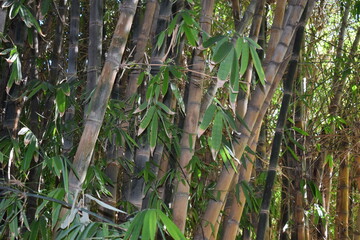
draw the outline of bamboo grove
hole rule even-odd
[[[325,239],[360,239],[360,80],[359,76],[360,0],[319,1],[313,0],[146,0],[2,0],[0,12],[0,239],[244,239],[316,240]]]

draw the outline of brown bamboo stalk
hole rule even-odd
[[[173,205],[173,218],[175,223],[183,233],[184,232],[187,213],[190,186],[189,183],[191,180],[191,174],[187,168],[187,166],[193,155],[197,132],[201,100],[202,95],[203,75],[200,73],[203,73],[205,68],[205,61],[203,51],[196,49],[193,60],[192,69],[193,70],[190,81],[189,92],[186,109],[186,115],[180,145],[181,150],[179,163],[180,167],[180,175],[175,184],[175,189]],[[202,11],[200,19],[200,23],[201,29],[205,32],[210,33],[214,4],[215,0],[202,0]],[[191,144],[189,143],[191,138]]]
[[[350,155],[348,152],[342,161],[341,161],[339,170],[338,183],[337,199],[336,206],[335,231],[335,239],[344,240],[349,238],[349,199],[350,183],[349,179],[350,175],[349,159]]]
[[[354,166],[352,169],[355,173],[355,174],[354,178],[356,187],[358,192],[358,196],[360,193],[360,155],[355,155],[354,158]],[[358,209],[356,217],[355,227],[353,232],[354,238],[354,240],[360,240],[360,205],[358,202]]]
[[[89,111],[77,151],[74,158],[73,164],[74,170],[78,173],[71,171],[69,175],[69,192],[72,199],[80,191],[87,172],[98,136],[104,117],[108,100],[109,99],[116,75],[119,69],[121,60],[123,55],[128,36],[130,31],[138,2],[138,0],[128,0],[123,2],[120,9],[121,13],[118,20],[112,39],[106,60],[96,88],[90,104]]]
[[[252,0],[245,11],[243,18],[240,21],[235,27],[236,31],[238,35],[243,35],[246,28],[250,22],[254,15],[258,1],[259,0]],[[200,109],[199,122],[201,122],[204,116],[206,110],[209,106],[214,98],[215,95],[219,87],[218,80],[217,80],[211,84],[208,88],[206,93],[203,98],[202,101]],[[237,8],[236,2],[239,0],[236,0],[232,1],[234,5],[234,8]],[[236,16],[234,16],[234,20],[236,23]],[[256,32],[256,28],[252,31]]]
[[[277,0],[276,3],[276,7],[274,15],[274,19],[273,24],[271,30],[271,36],[268,45],[267,50],[267,54],[265,59],[265,63],[269,61],[275,49],[275,48],[279,41],[281,36],[285,11],[286,4],[287,0]]]
[[[261,86],[255,90],[248,107],[248,110],[244,119],[246,126],[241,126],[235,134],[233,143],[235,155],[237,159],[240,159],[244,151],[246,145],[251,136],[251,131],[252,131],[262,105],[274,81],[275,77],[280,65],[283,61],[291,40],[295,31],[296,26],[307,2],[306,0],[301,0],[296,2],[290,15],[289,20],[286,24],[280,41],[275,50],[270,62],[266,67],[265,74],[267,82],[263,90]],[[197,232],[199,233],[203,233],[202,236],[197,235],[197,239],[208,239],[211,234],[211,224],[214,224],[219,214],[235,172],[231,167],[224,167],[221,172],[214,191],[214,196],[216,200],[210,200],[207,208],[203,216],[202,223]]]

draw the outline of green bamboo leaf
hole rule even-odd
[[[177,23],[177,20],[179,15],[176,15],[170,23],[168,27],[167,34],[168,32],[168,36],[170,36],[173,32]]]
[[[223,117],[221,112],[219,110],[215,116],[212,131],[211,141],[212,143],[211,150],[213,158],[214,159],[216,159],[216,156],[221,147],[222,139],[223,121]]]
[[[166,68],[163,74],[162,92],[162,95],[165,96],[168,90],[169,84],[169,70]]]
[[[61,161],[62,165],[62,172],[64,187],[66,192],[69,192],[68,185],[69,187],[68,176],[67,161]]]
[[[147,240],[147,239],[154,240],[155,238],[157,221],[156,212],[154,209],[150,209],[148,210],[147,210],[145,215],[144,218],[142,234],[142,239]]]
[[[184,240],[186,239],[184,235],[183,235],[179,229],[164,213],[158,210],[157,209],[157,214],[160,219],[164,225],[165,225],[166,229],[170,235],[174,240]]]
[[[142,212],[139,212],[131,222],[131,223],[125,234],[124,238],[125,240],[129,239],[134,240],[138,240],[140,235],[141,228],[143,225],[143,221],[145,213],[145,211],[140,211]]]
[[[217,109],[215,105],[213,104],[211,104],[206,110],[204,114],[204,116],[202,121],[198,129],[198,137],[200,137],[206,130],[210,124],[215,114],[216,109]]]
[[[133,113],[134,114],[141,112],[147,108],[148,104],[148,102],[145,102],[143,103],[136,109],[135,110]]]
[[[262,47],[252,39],[248,37],[244,37],[245,40],[247,41],[253,46],[257,49],[262,49]]]
[[[231,42],[227,41],[219,43],[219,44],[222,44],[214,50],[213,58],[212,58],[215,63],[218,63],[222,61],[229,53],[233,48],[233,44]]]
[[[305,131],[300,128],[299,128],[295,126],[291,127],[297,132],[305,136],[309,136],[309,134]]]
[[[19,13],[20,8],[22,4],[21,5],[21,1],[17,1],[12,5],[11,6],[9,13],[9,18],[12,19]]]
[[[151,121],[152,118],[156,109],[156,107],[155,106],[151,106],[145,114],[145,115],[142,120],[139,127],[138,134],[139,135],[146,129]]]
[[[53,169],[54,170],[57,177],[60,178],[60,173],[62,170],[62,168],[63,166],[61,157],[57,155],[52,158],[50,159],[52,159],[52,163]]]
[[[248,66],[249,60],[249,45],[247,44],[243,44],[241,54],[240,72],[241,77],[245,73]]]
[[[189,15],[187,11],[183,11],[181,15],[182,16],[185,23],[190,26],[193,25],[194,21],[192,17]]]
[[[158,114],[156,111],[152,119],[150,133],[150,150],[151,154],[152,154],[155,148],[157,140],[158,130]]]
[[[242,52],[242,47],[243,49],[244,42],[243,38],[239,37],[236,41],[235,46],[235,50],[237,55],[235,56],[237,56],[237,60],[239,60]]]
[[[182,27],[183,29],[187,39],[191,46],[196,46],[196,42],[195,37],[193,33],[194,32],[190,30],[192,29],[187,26],[188,25],[183,25]]]
[[[257,73],[260,81],[263,86],[265,86],[265,75],[264,71],[262,67],[261,61],[257,53],[255,48],[251,45],[250,46],[250,50],[253,62]]]
[[[288,146],[286,147],[287,149],[295,160],[299,161],[299,157],[297,155],[291,147]]]
[[[233,47],[225,58],[220,64],[217,76],[220,80],[226,80],[228,76],[229,75],[233,65],[234,59],[234,49]]]
[[[170,82],[170,86],[173,93],[180,107],[181,111],[185,114],[185,105],[182,97],[179,90],[175,84],[171,83]]]
[[[173,111],[168,108],[170,107],[168,107],[164,104],[160,102],[155,103],[163,110],[168,114],[170,115],[174,115],[176,113],[174,112]]]
[[[137,85],[141,85],[143,81],[145,76],[145,72],[144,71],[140,73],[138,77]]]
[[[21,166],[21,170],[25,172],[29,169],[31,161],[33,158],[36,148],[36,141],[32,141],[29,145],[26,152],[23,160]]]
[[[51,0],[42,0],[41,2],[40,11],[41,9],[41,14],[44,16],[48,13],[50,6],[52,2]]]
[[[66,96],[62,90],[63,89],[58,89],[56,95],[56,102],[57,108],[61,116],[65,113],[66,105]]]
[[[203,42],[203,44],[202,44],[204,48],[207,48],[211,46],[217,42],[218,42],[225,38],[225,36],[221,35],[217,35],[219,36],[215,36],[210,38]]]
[[[59,222],[59,217],[60,211],[62,206],[58,204],[54,207],[53,208],[52,215],[51,220],[52,218],[52,227],[50,228],[54,229],[57,224],[58,220]]]
[[[182,77],[182,73],[178,67],[173,66],[169,66],[169,68],[168,68],[173,76],[174,76],[178,79],[181,79]]]
[[[233,66],[231,68],[230,82],[230,86],[234,89],[236,85],[239,85],[239,63],[238,61],[239,57],[239,53],[234,49],[233,53],[233,57],[232,62],[228,63]]]
[[[167,32],[163,31],[162,31],[158,37],[156,45],[156,46],[159,50],[163,44],[165,37],[165,33]]]

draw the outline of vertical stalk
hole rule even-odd
[[[96,88],[90,103],[89,111],[81,139],[74,158],[73,165],[75,171],[77,171],[77,176],[72,170],[69,175],[69,192],[72,198],[80,191],[83,183],[84,182],[98,136],[104,117],[107,105],[116,76],[119,69],[121,60],[124,52],[127,40],[132,24],[138,2],[138,0],[127,0],[122,2],[120,10],[121,12],[114,32],[105,63]]]
[[[287,113],[292,95],[293,84],[297,70],[298,60],[304,33],[304,28],[306,16],[306,7],[301,18],[301,24],[298,28],[296,33],[293,51],[292,59],[289,64],[289,68],[288,73],[286,79],[284,83],[284,94],[279,115],[277,122],[275,134],[272,147],[265,187],[263,195],[261,208],[259,216],[259,221],[257,229],[257,235],[256,239],[261,240],[265,239],[265,234],[267,226],[269,219],[269,210],[271,201],[272,193],[272,189],[275,181],[278,158],[279,157],[281,144],[285,122],[287,117]]]
[[[183,233],[184,232],[187,213],[190,187],[189,183],[191,180],[191,174],[187,168],[187,166],[193,155],[194,151],[198,124],[203,86],[203,73],[205,69],[205,60],[203,51],[196,49],[194,55],[192,68],[193,72],[190,79],[189,92],[186,108],[186,115],[180,145],[181,150],[179,163],[180,167],[180,175],[175,184],[175,189],[173,205],[173,218],[175,223]],[[201,29],[205,32],[210,33],[214,6],[214,0],[202,0],[202,10],[200,20]]]

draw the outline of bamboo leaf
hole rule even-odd
[[[213,58],[212,58],[215,63],[218,63],[222,61],[229,53],[233,48],[233,44],[231,42],[227,41],[220,43],[221,45],[217,48],[214,51]]]
[[[23,160],[21,166],[21,170],[23,170],[25,172],[29,169],[31,161],[34,155],[36,148],[36,141],[31,141],[30,145],[28,147]]]
[[[150,133],[150,149],[151,155],[152,155],[156,145],[158,132],[158,114],[156,111],[152,119]]]
[[[249,45],[247,44],[243,44],[241,54],[240,72],[241,77],[245,73],[248,66],[249,60]]]
[[[183,29],[187,39],[190,44],[190,45],[195,47],[196,46],[196,42],[195,37],[193,33],[190,28],[186,25],[183,25]]]
[[[223,120],[223,117],[221,112],[217,112],[217,113],[215,116],[212,132],[211,141],[212,143],[211,150],[213,158],[214,159],[216,159],[217,154],[221,147],[222,139]]]
[[[138,134],[139,135],[146,129],[151,121],[152,118],[154,114],[156,108],[155,106],[151,106],[147,112],[146,112],[144,117],[141,122],[139,127]]]
[[[21,5],[21,1],[16,1],[13,5],[12,3],[9,13],[9,18],[11,19],[15,18],[18,13],[19,13],[20,8],[22,4]]]
[[[194,20],[193,19],[188,13],[187,11],[183,11],[181,16],[182,16],[185,23],[190,26],[193,25]]]
[[[144,71],[140,73],[138,77],[137,85],[141,85],[143,81],[145,76],[145,72]]]
[[[237,60],[239,60],[242,52],[242,47],[243,49],[244,42],[243,38],[239,37],[236,41],[235,46],[235,51],[237,55],[235,56],[237,56]]]
[[[291,127],[297,132],[305,136],[309,136],[309,134],[305,131],[300,128],[299,128],[295,126]]]
[[[158,216],[165,226],[167,231],[168,231],[171,237],[175,240],[184,240],[186,239],[184,235],[183,235],[179,229],[164,213],[160,211],[157,211]]]
[[[247,41],[253,46],[257,49],[262,49],[262,47],[252,39],[248,37],[244,37],[245,40]]]
[[[61,116],[65,113],[66,105],[66,96],[62,90],[63,89],[58,89],[56,95],[56,102],[57,108]]]
[[[165,33],[167,32],[163,31],[162,31],[158,37],[156,45],[156,46],[159,50],[163,44],[165,37]]]
[[[225,58],[220,64],[217,76],[220,80],[226,80],[228,76],[230,73],[231,69],[233,65],[234,57],[234,48],[232,48],[229,53]]]
[[[155,209],[151,209],[147,210],[145,215],[144,218],[142,234],[142,239],[148,240],[147,239],[153,240],[155,239],[157,220],[157,218]]]
[[[126,212],[116,208],[96,198],[88,194],[85,194],[85,196],[94,201],[101,206],[110,210],[113,211],[125,214],[127,214]]]
[[[262,66],[260,59],[254,47],[250,45],[250,50],[253,62],[257,73],[260,81],[263,86],[265,86],[265,74],[263,69]]]
[[[170,83],[171,89],[174,94],[175,97],[180,107],[180,108],[185,115],[185,105],[182,97],[176,85],[172,83]]]
[[[162,92],[162,95],[165,96],[168,90],[169,84],[169,71],[170,70],[166,69],[163,74]]]
[[[40,10],[41,8],[41,13],[44,17],[48,12],[52,1],[50,0],[42,0],[41,3]]]
[[[204,48],[207,48],[211,46],[217,42],[218,42],[226,37],[222,35],[217,35],[219,36],[215,36],[208,39],[202,44]]]
[[[175,115],[175,111],[174,113],[171,109],[168,108],[170,107],[168,107],[164,104],[160,102],[155,103],[168,114],[171,115]]]
[[[206,130],[210,124],[215,115],[216,107],[214,104],[211,104],[206,110],[204,114],[204,116],[202,121],[199,127],[198,132],[198,137],[200,137]]]

